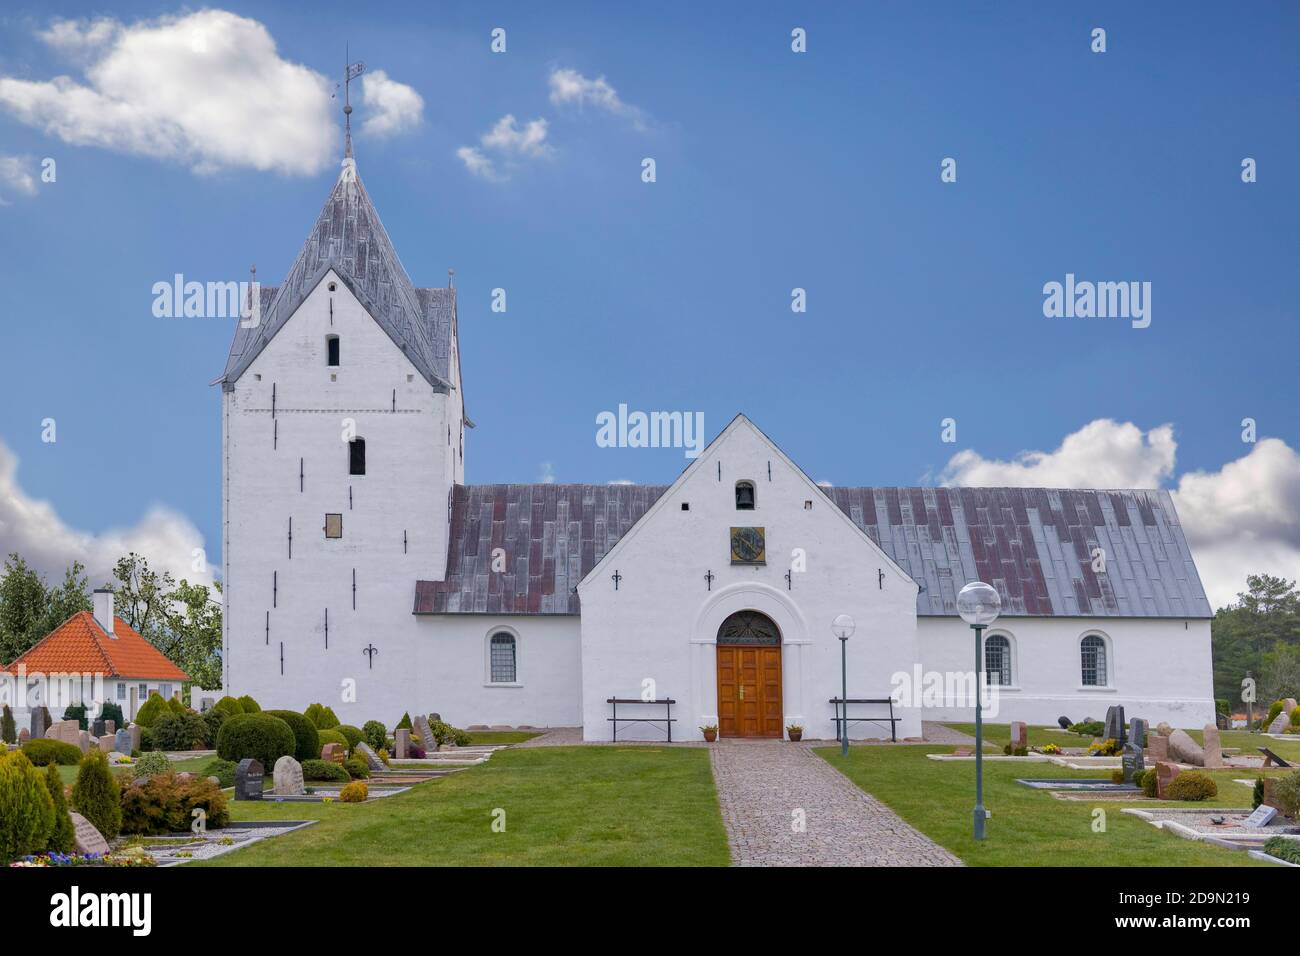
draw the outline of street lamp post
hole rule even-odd
[[[973,814],[975,839],[984,840],[987,815],[982,798],[982,713],[981,686],[983,682],[982,651],[982,632],[997,619],[1000,611],[1000,595],[991,585],[977,581],[966,585],[958,594],[957,607],[961,618],[975,630],[975,674],[976,682],[975,714],[976,736],[975,752],[976,772],[976,800]]]
[[[847,659],[846,655],[847,641],[854,631],[856,626],[853,618],[845,613],[836,617],[832,623],[832,633],[841,641],[842,655],[842,685],[840,733],[842,757],[848,757],[847,712]]]

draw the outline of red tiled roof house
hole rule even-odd
[[[102,678],[102,687],[91,695],[98,702],[108,701],[120,706],[126,719],[130,721],[150,694],[156,692],[167,699],[180,693],[189,676],[123,620],[113,615],[113,591],[102,589],[93,593],[93,611],[79,611],[2,670],[14,676],[24,675],[31,692],[24,695],[20,684],[15,717],[26,714],[29,705],[46,704],[55,720],[60,719],[68,702],[54,686],[68,677],[81,678],[73,683],[83,687],[100,686],[94,678]],[[36,690],[41,678],[49,678],[51,687],[43,690]]]

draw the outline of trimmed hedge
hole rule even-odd
[[[310,704],[303,715],[319,729],[328,729],[337,728],[340,722],[332,709],[319,703]]]
[[[344,765],[344,769],[352,779],[368,779],[371,774],[367,764],[364,760],[356,759],[348,759]]]
[[[154,692],[148,698],[138,709],[134,722],[142,727],[149,728],[153,727],[159,716],[169,711],[168,704],[158,693]]]
[[[53,802],[42,776],[22,752],[17,751],[0,755],[0,864],[7,863],[29,854],[38,853],[46,849],[55,827]]]
[[[243,695],[237,699],[242,709],[242,713],[255,713],[262,712],[262,709],[256,700],[248,695]]]
[[[344,786],[341,790],[338,798],[341,802],[352,803],[359,803],[364,802],[368,797],[368,788],[367,784],[361,781],[355,781]]]
[[[342,766],[336,763],[319,759],[313,759],[302,762],[304,779],[310,781],[319,781],[347,783],[351,779],[347,770]]]
[[[345,736],[347,742],[349,751],[355,750],[356,745],[366,739],[365,735],[362,730],[354,726],[341,724],[334,729]]]
[[[1202,801],[1216,796],[1218,792],[1217,784],[1210,776],[1198,771],[1186,771],[1177,775],[1167,788],[1167,798],[1171,800],[1186,801]]]
[[[158,750],[183,751],[202,749],[207,738],[209,724],[195,711],[186,710],[180,713],[169,712],[159,715],[152,729],[153,744]]]
[[[262,713],[281,719],[289,725],[295,737],[294,756],[299,762],[319,758],[321,749],[317,728],[304,716],[296,712],[284,710],[269,710]]]
[[[261,762],[265,772],[270,773],[279,757],[294,754],[296,742],[292,727],[281,718],[259,713],[233,715],[223,723],[217,741],[217,753],[223,759],[237,763],[245,758],[253,758]]]
[[[82,754],[79,747],[62,741],[45,738],[39,738],[25,742],[20,749],[33,765],[43,767],[51,763],[67,766],[75,766],[82,760]]]
[[[244,713],[243,707],[236,698],[227,695],[218,700],[211,710],[222,712],[227,717],[237,716]]]
[[[331,743],[335,743],[344,747],[345,751],[348,749],[348,742],[346,737],[340,732],[334,729],[323,729],[318,731],[318,738],[319,746],[315,757],[320,757],[321,751],[326,744]]]
[[[121,828],[122,814],[120,789],[108,765],[106,753],[92,749],[82,760],[72,792],[72,806],[98,829],[105,838],[111,841],[118,836]]]

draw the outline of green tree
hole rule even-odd
[[[11,553],[4,563],[3,572],[0,576],[0,660],[11,661],[33,646],[43,635],[40,630],[46,620],[49,603],[47,590],[41,576],[16,553]]]
[[[115,600],[116,613],[166,656],[189,674],[193,682],[201,686],[215,686],[221,682],[222,608],[219,598],[221,588],[219,583],[213,585],[191,584],[184,578],[177,584],[169,572],[159,573],[150,568],[146,558],[133,552],[118,561],[113,571],[119,585]]]
[[[1265,574],[1247,575],[1247,590],[1238,594],[1238,601],[1217,612],[1212,623],[1215,697],[1230,699],[1235,709],[1240,700],[1241,682],[1249,671],[1260,681],[1259,701],[1271,698],[1265,687],[1290,681],[1291,659],[1279,648],[1300,647],[1300,593],[1296,589],[1296,582]]]

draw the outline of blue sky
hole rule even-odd
[[[1189,470],[1215,474],[1253,451],[1241,442],[1241,418],[1256,418],[1260,434],[1297,448],[1296,236],[1300,9],[1291,4],[664,4],[613,9],[607,4],[314,3],[307,6],[228,2],[218,8],[262,23],[285,61],[337,78],[345,50],[424,98],[418,127],[393,136],[355,137],[358,169],[414,282],[439,286],[455,268],[470,434],[466,456],[468,482],[538,481],[547,465],[557,481],[667,483],[685,466],[681,450],[597,448],[594,415],[608,408],[702,410],[710,437],[743,410],[815,478],[840,485],[934,483],[963,448],[987,462],[1011,462],[1022,450],[1050,451],[1097,418],[1149,429],[1172,423],[1177,465],[1156,470],[1170,488]],[[0,99],[0,157],[57,159],[57,183],[0,190],[0,277],[5,315],[0,440],[19,460],[17,484],[71,527],[93,533],[131,526],[158,504],[190,519],[216,559],[220,521],[220,374],[232,332],[228,320],[154,318],[150,286],[179,272],[201,280],[243,279],[254,261],[264,283],[277,283],[290,265],[333,182],[335,162],[311,174],[258,170],[235,162],[196,171],[196,161],[74,143]],[[56,20],[108,16],[124,24],[197,10],[156,3],[16,3],[0,14],[0,79],[86,81],[86,62],[34,37]],[[1152,322],[1044,318],[1042,286],[1069,273],[1091,280],[1152,282]],[[546,155],[518,155],[495,182],[472,174],[457,155],[506,115],[547,121]],[[608,81],[624,110],[550,102],[547,77],[559,68]],[[228,145],[268,134],[235,116],[223,134]],[[940,442],[940,419],[957,418],[957,443]],[[1242,157],[1258,160],[1258,183],[1241,183]],[[808,53],[791,53],[791,28],[807,29]],[[507,53],[489,52],[492,28],[507,29]],[[791,313],[791,288],[807,289],[808,312]],[[507,289],[508,313],[489,311],[494,287]],[[939,182],[944,157],[957,159],[957,183]],[[41,420],[57,419],[58,442],[41,443]],[[1092,28],[1106,29],[1107,52],[1090,51]],[[656,159],[657,183],[639,178],[645,156]]]

